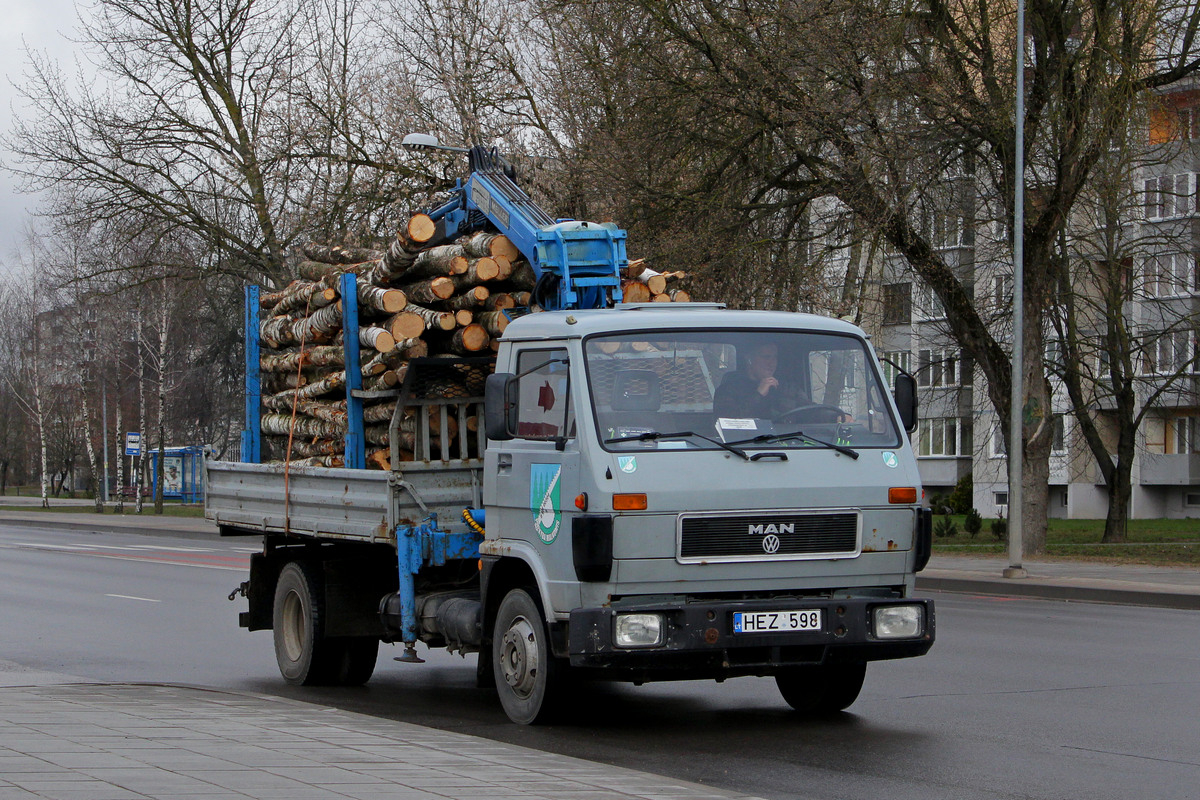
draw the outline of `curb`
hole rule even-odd
[[[1112,587],[1082,586],[1061,582],[1050,583],[1044,580],[1016,579],[998,580],[980,577],[918,576],[916,586],[918,590],[998,596],[1015,596],[1024,598],[1139,606],[1183,610],[1200,610],[1200,594]]]
[[[0,525],[9,525],[26,528],[51,528],[90,532],[109,533],[125,533],[138,535],[163,534],[201,538],[218,537],[218,531],[215,525],[201,518],[190,520],[179,527],[163,526],[155,524],[162,521],[144,517],[134,517],[127,523],[110,523],[101,515],[95,515],[94,520],[88,515],[82,515],[85,519],[73,520],[64,520],[60,517],[51,518],[41,517],[18,517],[0,513]]]

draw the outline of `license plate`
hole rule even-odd
[[[735,612],[733,616],[733,629],[735,634],[810,631],[822,630],[822,611],[818,609],[802,609],[798,610],[748,612]]]

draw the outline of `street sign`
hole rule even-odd
[[[141,436],[140,432],[127,432],[125,436],[126,437],[125,446],[125,455],[130,456],[141,456]]]

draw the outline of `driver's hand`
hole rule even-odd
[[[759,394],[765,397],[771,389],[778,388],[779,384],[778,380],[774,377],[768,377],[761,380],[757,390]]]

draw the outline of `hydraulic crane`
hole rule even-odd
[[[440,206],[425,212],[438,226],[432,244],[446,242],[491,225],[508,237],[527,259],[538,278],[532,302],[547,310],[608,308],[621,301],[620,270],[627,265],[625,231],[612,224],[552,218],[515,183],[516,169],[493,148],[475,146],[468,148],[441,145],[435,137],[425,134],[410,134],[401,142],[406,148],[466,153],[469,164],[469,177],[456,180],[451,199]]]

